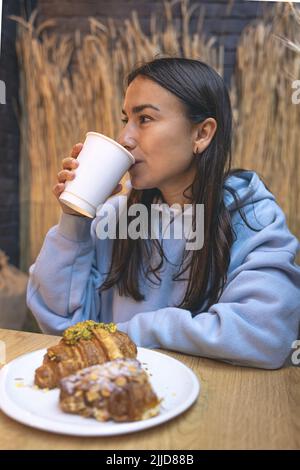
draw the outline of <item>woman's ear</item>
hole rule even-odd
[[[215,134],[217,127],[217,123],[215,119],[213,118],[208,118],[202,122],[201,123],[196,125],[196,137],[194,141],[194,154],[198,154],[201,153],[207,148]]]

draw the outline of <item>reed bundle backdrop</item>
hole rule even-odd
[[[232,87],[231,94],[235,109],[235,125],[234,166],[247,168],[256,170],[276,197],[287,217],[289,228],[300,238],[300,141],[298,133],[300,128],[300,104],[293,104],[292,95],[295,90],[292,87],[293,81],[300,78],[300,54],[287,47],[289,38],[290,43],[299,43],[300,27],[295,18],[295,11],[288,5],[276,6],[271,14],[267,13],[264,19],[247,27],[243,32],[237,51],[237,66],[235,78],[235,83]]]
[[[206,39],[203,33],[203,10],[198,11],[198,25],[194,35],[190,31],[190,21],[198,5],[190,7],[188,0],[181,0],[181,17],[180,24],[174,20],[172,10],[176,1],[164,3],[165,18],[164,27],[160,28],[158,19],[154,14],[150,21],[150,35],[146,36],[142,30],[136,12],[120,28],[111,18],[106,25],[90,17],[90,33],[82,38],[78,30],[74,36],[49,34],[49,29],[56,24],[51,19],[36,27],[36,11],[28,21],[14,17],[19,22],[17,48],[20,63],[21,135],[20,179],[21,247],[21,269],[27,270],[38,254],[47,230],[58,221],[60,209],[51,192],[62,158],[67,156],[73,144],[83,140],[87,131],[94,130],[116,138],[120,129],[120,114],[124,93],[124,78],[129,70],[140,62],[157,56],[172,55],[195,58],[205,61],[223,73],[223,49],[217,47],[214,38]],[[237,71],[231,94],[233,100],[236,131],[234,146],[234,165],[257,170],[277,197],[287,215],[290,228],[299,236],[300,230],[298,207],[300,202],[299,149],[296,133],[300,123],[300,106],[292,105],[292,81],[299,76],[299,55],[287,48],[282,38],[297,34],[295,15],[286,7],[247,28],[242,36],[237,55]]]
[[[106,25],[90,17],[90,33],[82,38],[78,30],[75,36],[48,34],[48,29],[55,25],[55,21],[49,20],[35,28],[36,10],[28,22],[18,17],[10,17],[19,22],[17,44],[17,49],[20,65],[20,87],[21,109],[20,121],[21,133],[20,182],[20,237],[21,269],[26,270],[36,257],[41,247],[45,235],[49,228],[57,223],[60,211],[59,206],[51,192],[62,160],[69,152],[74,143],[84,140],[87,131],[94,130],[116,139],[121,126],[121,112],[125,86],[124,78],[131,69],[141,61],[151,59],[155,56],[176,55],[199,58],[209,63],[222,74],[223,50],[214,46],[214,38],[206,40],[202,31],[203,12],[197,12],[198,20],[197,31],[192,35],[188,34],[191,16],[196,14],[194,6],[190,8],[188,0],[181,0],[181,9],[180,32],[171,12],[178,0],[164,3],[165,18],[163,29],[155,14],[151,18],[151,33],[148,38],[142,31],[137,14],[134,10],[130,19],[126,20],[124,26],[117,27],[113,19],[109,19]]]

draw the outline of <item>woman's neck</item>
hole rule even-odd
[[[180,181],[177,180],[174,184],[170,184],[163,186],[159,188],[163,198],[166,203],[170,206],[174,204],[180,204],[182,208],[186,204],[191,204],[192,200],[192,193],[191,186],[195,178],[195,169],[194,171],[190,172],[185,176],[182,177]]]

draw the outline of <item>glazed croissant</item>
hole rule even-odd
[[[145,419],[152,417],[158,414],[160,401],[153,390],[146,373],[139,362],[134,359],[117,359],[101,365],[96,365],[82,370],[73,375],[65,378],[60,381],[60,406],[64,412],[78,414],[85,417],[93,417],[100,421],[106,421],[112,419],[118,422],[133,421]]]
[[[112,323],[109,324],[99,323],[89,320],[87,321],[78,323],[65,331],[62,338],[58,344],[52,347],[48,348],[43,360],[43,364],[35,371],[35,383],[38,387],[51,389],[58,386],[60,379],[76,372],[81,369],[94,365],[99,364],[119,358],[135,358],[137,354],[137,350],[136,346],[126,334],[121,332],[116,329],[116,325]]]

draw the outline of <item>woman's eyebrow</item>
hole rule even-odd
[[[132,108],[132,112],[135,114],[145,109],[146,108],[151,108],[157,111],[159,111],[161,110],[157,107],[151,104],[142,104],[137,106],[136,106]],[[122,113],[126,115],[127,115],[126,111],[123,109],[122,108]]]

